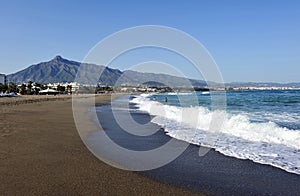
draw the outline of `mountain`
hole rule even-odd
[[[51,60],[47,62],[43,62],[38,64],[32,65],[25,69],[16,73],[8,75],[8,81],[13,82],[18,84],[30,81],[32,81],[44,84],[50,83],[67,82],[72,82],[76,79],[77,82],[84,84],[95,84],[99,82],[106,85],[112,85],[119,86],[123,84],[131,85],[148,84],[157,84],[171,86],[190,86],[190,84],[194,86],[204,86],[207,84],[203,81],[199,80],[192,80],[181,77],[178,77],[165,74],[143,73],[135,71],[128,70],[123,72],[117,69],[113,69],[105,66],[101,66],[93,64],[82,63],[69,60],[65,59],[60,56],[57,56]],[[102,73],[100,79],[99,77],[99,73]]]
[[[206,82],[205,82],[201,80],[193,80],[181,77],[173,76],[165,74],[164,74],[145,73],[129,70],[123,72],[123,77],[126,78],[124,77],[131,79],[130,83],[137,84],[146,84],[150,83],[154,84],[153,82],[159,83],[159,86],[165,85],[166,86],[174,87],[187,86],[206,86]],[[120,80],[124,83],[126,83],[127,82]]]
[[[8,81],[18,84],[30,81],[36,82],[44,84],[51,83],[60,83],[77,81],[82,84],[96,84],[99,82],[105,85],[116,86],[120,86],[123,84],[131,85],[135,86],[140,84],[144,84],[156,86],[183,87],[187,87],[191,86],[198,87],[202,87],[207,85],[205,81],[201,80],[190,79],[164,74],[145,73],[129,70],[123,72],[117,69],[113,69],[105,66],[101,66],[93,64],[82,63],[65,59],[60,56],[56,56],[51,60],[47,62],[42,62],[38,64],[32,65],[25,69],[16,73],[7,76]],[[228,83],[224,86],[231,87],[293,87],[298,88],[300,87],[300,83],[287,83],[289,84],[274,83],[234,82],[236,83]],[[219,85],[210,81],[210,85],[219,86]],[[101,72],[101,76],[99,76]]]
[[[18,84],[30,81],[32,81],[44,84],[51,83],[56,83],[73,82],[75,79],[79,69],[81,65],[85,70],[80,72],[80,74],[78,77],[81,82],[85,83],[89,83],[89,81],[98,81],[102,83],[109,84],[113,84],[122,74],[121,70],[111,69],[104,66],[100,66],[92,64],[81,63],[65,59],[60,56],[57,56],[51,60],[47,62],[43,62],[35,65],[31,65],[31,66],[23,70],[13,74],[8,75],[7,77],[10,82],[13,82]],[[99,80],[99,73],[103,72]]]
[[[7,79],[11,82],[17,83],[21,83],[31,81],[42,83],[59,82],[68,82],[73,81],[80,65],[80,63],[73,61],[71,61],[64,59],[60,56],[56,56],[55,58],[50,61],[46,62],[43,62],[35,65],[31,65],[31,66],[23,70],[13,74],[8,75]]]

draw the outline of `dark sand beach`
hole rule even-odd
[[[187,189],[150,179],[139,174],[114,168],[102,162],[93,156],[84,145],[77,132],[74,122],[72,112],[72,102],[70,96],[28,96],[30,97],[4,98],[0,99],[1,108],[0,135],[0,187],[1,195],[192,195],[196,193]],[[96,98],[97,105],[105,104],[110,99],[110,95],[101,95]],[[94,127],[87,114],[84,108],[82,112],[86,118],[86,126]],[[88,99],[88,97],[82,97],[82,99]]]
[[[211,150],[203,157],[198,156],[200,146],[190,145],[185,152],[174,161],[169,164],[157,169],[137,173],[159,181],[181,187],[187,188],[194,191],[201,192],[211,195],[298,195],[300,191],[300,176],[271,166],[255,163],[249,160],[243,160],[232,157],[225,156],[218,152]],[[98,109],[99,120],[107,135],[116,143],[124,148],[139,151],[145,151],[156,148],[168,142],[171,138],[161,129],[156,125],[152,123],[152,129],[159,129],[156,133],[150,136],[146,137],[135,136],[123,130],[114,119],[115,119],[109,106],[105,106]],[[150,121],[152,117],[145,113],[138,112],[132,110],[131,115],[134,120],[139,123],[144,124]],[[98,145],[94,138],[98,135],[96,132],[90,135],[90,142],[94,145]],[[119,110],[120,118],[127,113],[122,114],[123,110]],[[123,97],[117,99],[127,99]],[[124,103],[127,101],[119,101]]]
[[[184,153],[174,161],[169,164],[157,169],[141,172],[133,172],[117,169],[106,164],[96,158],[85,146],[81,140],[76,129],[72,113],[72,101],[70,96],[28,96],[30,97],[7,98],[0,99],[1,106],[0,169],[0,190],[3,195],[42,195],[46,194],[57,195],[164,195],[196,195],[203,193],[210,195],[297,195],[300,190],[300,175],[288,173],[280,169],[265,165],[258,164],[248,160],[241,160],[223,155],[211,149],[203,158],[198,156],[199,147],[191,144]],[[147,150],[155,148],[165,143],[171,139],[162,129],[150,137],[135,137],[125,132],[118,126],[110,112],[110,106],[106,105],[112,98],[108,95],[101,95],[96,97],[96,106],[104,106],[99,111],[99,121],[109,137],[121,146],[135,150]],[[95,130],[95,126],[85,109],[91,106],[84,105],[84,100],[89,99],[89,96],[83,96],[82,118],[87,130]],[[138,122],[143,124],[149,121],[152,117],[147,114],[132,112],[131,116]],[[87,138],[92,136],[98,132],[87,132]],[[154,129],[160,128],[153,124]]]

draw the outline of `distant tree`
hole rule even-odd
[[[61,92],[65,92],[66,90],[65,86],[58,85],[57,87],[57,91]]]
[[[1,83],[0,84],[0,92],[6,91],[5,90],[5,85]]]
[[[10,92],[16,92],[17,90],[17,85],[15,83],[11,82],[10,82],[7,89],[9,93]]]
[[[46,85],[42,85],[41,83],[40,88],[43,90],[48,89],[48,86]]]
[[[41,90],[41,88],[36,86],[35,85],[32,89],[31,94],[33,94],[38,95],[40,90]]]
[[[32,90],[32,86],[33,82],[31,81],[29,81],[27,85],[26,95],[27,93],[27,95],[31,95],[33,93]]]
[[[27,86],[28,88],[32,88],[32,86],[33,82],[31,81],[29,81]]]
[[[26,89],[26,85],[24,84],[23,83],[19,89],[19,93],[22,95],[25,95],[27,93]]]
[[[68,93],[72,93],[72,85],[67,85],[67,91]]]
[[[35,82],[35,86],[38,87],[40,87],[40,89],[43,85],[39,83]]]
[[[32,90],[31,89],[27,87],[26,91],[25,92],[26,95],[31,95],[32,94]]]

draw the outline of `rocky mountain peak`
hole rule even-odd
[[[65,60],[59,55],[56,56],[52,59],[55,61],[60,61]]]

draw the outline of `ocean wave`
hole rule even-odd
[[[158,124],[164,128],[168,135],[177,139],[186,141],[193,144],[211,147],[225,155],[243,159],[249,159],[257,163],[272,165],[290,172],[300,174],[300,130],[293,130],[285,127],[281,127],[273,121],[265,122],[252,122],[248,114],[230,114],[223,111],[211,111],[205,107],[198,106],[192,107],[181,107],[166,105],[148,99],[147,96],[143,95],[132,100],[132,102],[136,103],[141,111],[145,111],[155,116],[151,122]],[[225,119],[222,128],[217,132],[211,132],[210,127],[212,119],[215,113],[224,113]]]
[[[190,92],[171,92],[167,93],[167,95],[192,95],[192,93]]]

